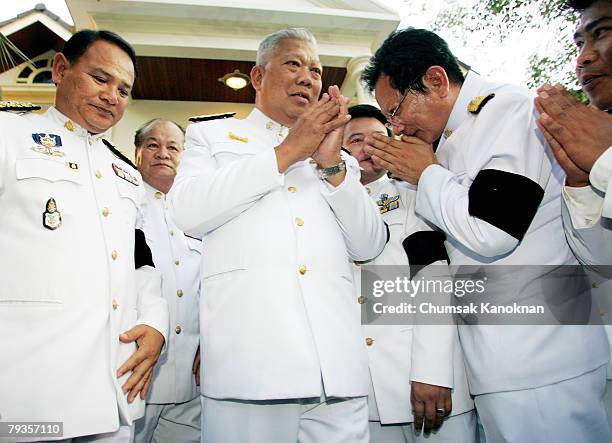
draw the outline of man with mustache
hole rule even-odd
[[[388,234],[376,208],[361,185],[356,159],[341,153],[342,127],[348,120],[347,101],[334,85],[319,98],[322,86],[322,69],[313,35],[305,29],[284,29],[262,39],[250,77],[256,92],[255,108],[245,120],[227,119],[197,123],[187,128],[186,148],[171,196],[177,223],[186,233],[203,238],[201,323],[203,416],[202,431],[203,442],[243,443],[368,441],[367,412],[368,375],[364,341],[360,334],[359,313],[349,259],[366,260],[380,254]]]
[[[107,31],[82,30],[74,34],[54,57],[52,75],[57,87],[55,105],[42,114],[0,115],[0,266],[3,270],[0,291],[0,381],[0,412],[3,422],[63,422],[63,436],[29,435],[26,442],[66,437],[75,441],[126,442],[130,440],[133,420],[143,415],[145,396],[168,329],[167,303],[160,296],[160,276],[151,266],[150,249],[138,247],[144,240],[141,230],[134,236],[135,229],[141,227],[144,204],[144,190],[140,175],[130,162],[104,140],[105,134],[123,117],[136,76],[136,58],[133,48],[119,36]]]
[[[156,364],[151,387],[146,399],[147,403],[144,417],[135,424],[135,442],[199,442],[200,430],[199,367],[199,302],[201,241],[184,235],[171,218],[166,197],[173,183],[183,150],[184,140],[184,129],[176,123],[159,117],[142,125],[136,132],[134,141],[136,164],[142,176],[146,193],[147,210],[143,228],[147,242],[151,247],[156,268],[162,273],[162,293],[169,305],[171,331],[166,352]]]
[[[374,161],[400,178],[417,186],[415,212],[444,232],[451,265],[472,265],[492,276],[483,295],[492,302],[546,305],[549,310],[569,299],[573,301],[583,288],[583,280],[562,270],[578,264],[565,239],[561,217],[561,191],[563,175],[537,128],[532,96],[519,86],[489,82],[472,71],[464,75],[445,41],[430,31],[410,28],[393,33],[378,50],[363,75],[368,88],[375,91],[377,100],[399,140],[379,135],[366,138],[366,151]],[[609,352],[605,331],[598,325],[561,324],[550,317],[542,324],[529,324],[528,317],[499,317],[501,324],[466,316],[459,326],[459,336],[465,356],[468,382],[488,442],[541,442],[612,441],[610,430],[602,403]],[[439,136],[440,141],[435,154],[432,144]],[[520,324],[503,324],[505,319],[517,320]],[[553,271],[560,277],[546,280]]]

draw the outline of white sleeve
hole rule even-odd
[[[601,215],[605,197],[593,187],[571,188],[566,186],[563,191],[563,201],[562,212],[565,234],[572,251],[581,262],[588,265],[612,265],[612,220]]]
[[[604,199],[602,209],[602,215],[608,218],[612,218],[612,193],[607,192],[612,184],[612,147],[610,147],[600,156],[594,164],[589,175],[590,182],[595,188],[604,194]]]
[[[170,194],[170,198],[175,222],[183,231],[195,236],[200,237],[224,224],[244,211],[270,191],[284,185],[284,175],[279,173],[277,161],[274,149],[267,149],[252,155],[244,155],[230,164],[219,166],[213,155],[214,146],[210,144],[205,135],[208,126],[204,123],[191,125],[187,128],[185,148],[175,181]]]
[[[360,178],[357,161],[352,157],[342,154],[347,165],[347,171],[343,182],[337,187],[331,189],[324,183],[320,183],[320,190],[333,212],[343,235],[349,257],[356,261],[366,261],[372,259],[381,253],[387,241],[387,229],[380,215],[379,209],[369,196],[359,180]]]
[[[552,171],[551,162],[545,141],[537,129],[534,109],[530,99],[519,94],[507,94],[491,100],[478,115],[469,118],[475,119],[468,134],[463,134],[463,143],[456,143],[465,153],[467,179],[439,165],[431,165],[422,174],[418,184],[416,211],[464,246],[482,256],[493,257],[508,253],[516,247],[526,232],[539,206]],[[453,136],[461,135],[457,131]]]
[[[162,295],[161,278],[161,273],[157,270],[149,266],[142,266],[136,270],[136,286],[138,301],[137,305],[138,315],[136,323],[150,326],[160,332],[164,338],[164,351],[166,349],[169,327],[169,313],[167,301]]]

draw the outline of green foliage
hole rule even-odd
[[[579,17],[574,13],[563,8],[564,0],[539,1],[535,0],[488,0],[484,1],[476,1],[468,5],[451,2],[438,15],[433,25],[435,32],[443,29],[447,32],[451,31],[454,37],[467,43],[467,36],[480,35],[483,41],[498,41],[501,48],[504,41],[509,35],[548,28],[556,30],[553,40],[537,42],[545,49],[538,52],[535,48],[529,60],[528,87],[535,88],[545,83],[560,83],[584,100],[584,95],[580,90],[574,72],[574,64],[577,54],[572,39],[572,35]]]

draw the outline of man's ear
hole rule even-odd
[[[265,74],[265,69],[264,67],[259,65],[254,65],[250,73],[251,83],[256,91],[258,91],[261,89],[261,85],[263,80],[264,72]]]
[[[135,150],[135,162],[134,160],[135,165],[139,168],[141,164],[142,160],[142,149],[138,147],[136,147]]]
[[[429,67],[423,77],[423,81],[428,91],[437,95],[441,98],[445,98],[449,93],[450,85],[448,77],[446,71],[440,66],[435,65],[430,67]]]
[[[60,51],[54,55],[52,70],[52,79],[53,83],[57,85],[60,84],[71,65],[67,58]]]

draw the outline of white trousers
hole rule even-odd
[[[202,443],[365,443],[369,442],[368,429],[368,412],[366,396],[346,399],[317,399],[277,400],[262,401],[220,400],[202,396]]]
[[[612,443],[612,435],[609,427],[603,402],[606,380],[606,365],[577,377],[550,385],[531,389],[484,394],[475,396],[475,402],[484,430],[487,443],[540,443],[544,442],[565,443]]]
[[[440,428],[436,431],[431,433],[425,434],[421,432],[415,433],[413,423],[383,425],[378,421],[369,421],[370,438],[372,443],[476,443],[476,419],[474,410],[446,418]]]
[[[172,442],[191,443],[199,443],[201,438],[201,428],[200,424],[201,416],[201,410],[200,395],[189,401],[181,403],[163,404],[147,404],[145,410],[145,415],[135,423],[134,427],[135,431],[134,443],[147,443],[151,442],[160,443]]]

